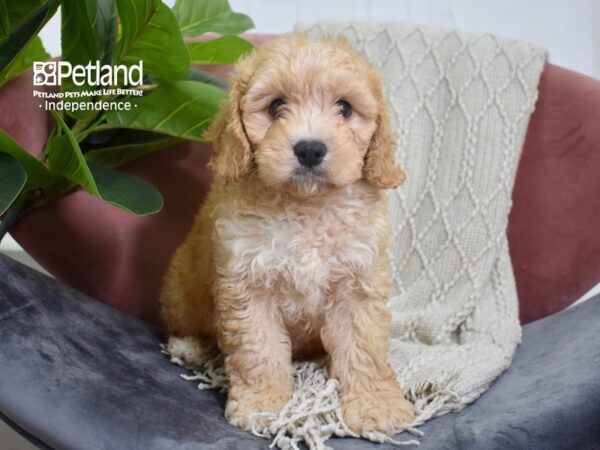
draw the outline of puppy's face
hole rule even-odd
[[[265,184],[272,186],[288,185],[310,192],[323,185],[344,186],[361,179],[365,156],[376,127],[378,103],[365,63],[356,56],[330,42],[314,42],[300,41],[274,46],[255,70],[241,103],[242,121],[254,152],[258,175]]]
[[[368,176],[373,169],[388,163],[387,174],[379,174],[380,187],[390,187],[400,184],[404,175],[394,164],[392,158],[392,139],[388,128],[386,112],[378,75],[344,40],[328,38],[313,42],[302,36],[293,36],[280,39],[266,44],[250,58],[241,62],[234,78],[227,111],[211,132],[217,153],[213,166],[219,174],[219,161],[227,143],[238,145],[218,134],[236,134],[234,141],[245,140],[247,156],[237,150],[237,157],[227,156],[227,165],[241,159],[248,167],[239,167],[240,174],[255,171],[259,179],[268,187],[292,190],[298,193],[312,194],[326,188],[346,186]],[[233,123],[239,123],[240,131],[234,129]]]

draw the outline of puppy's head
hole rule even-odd
[[[393,162],[393,139],[379,75],[344,39],[327,37],[314,42],[302,34],[277,39],[265,44],[252,54],[238,62],[232,81],[228,100],[207,133],[207,140],[212,143],[215,151],[211,164],[216,177],[227,183],[237,181],[254,173],[266,186],[310,194],[326,188],[346,186],[363,178],[379,188],[394,188],[403,182],[404,174]]]

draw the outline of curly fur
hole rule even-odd
[[[391,238],[384,188],[396,187],[405,177],[392,159],[393,141],[379,75],[344,39],[327,37],[313,42],[303,35],[292,35],[269,42],[237,64],[228,100],[206,135],[216,151],[211,163],[216,180],[185,243],[177,250],[164,281],[161,297],[162,313],[171,352],[198,365],[220,350],[225,354],[225,368],[231,382],[225,414],[232,424],[249,429],[251,412],[278,412],[292,395],[292,358],[306,358],[328,353],[330,375],[340,380],[342,409],[347,424],[358,433],[370,430],[392,432],[413,421],[412,405],[406,401],[387,360],[390,331],[390,315],[386,303],[390,288],[386,250]],[[302,170],[291,148],[300,139],[320,139],[329,149],[322,164],[310,173]],[[276,98],[286,99],[279,118],[268,114],[269,104]],[[339,114],[338,99],[349,101],[354,113],[346,119]]]

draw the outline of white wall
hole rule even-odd
[[[295,22],[311,22],[319,20],[348,20],[403,21],[457,28],[474,32],[491,32],[501,35],[527,40],[547,48],[552,62],[595,77],[600,79],[600,1],[594,0],[390,0],[230,0],[232,7],[253,17],[259,32],[285,32],[290,30]]]
[[[600,79],[600,0],[355,0],[229,0],[234,9],[250,15],[256,23],[256,32],[271,33],[282,33],[290,31],[296,23],[323,20],[406,21],[455,28],[475,32],[492,32],[503,36],[520,38],[535,43],[548,49],[551,62]],[[46,47],[53,56],[60,55],[60,24],[58,15],[42,30],[42,38]],[[165,0],[171,6],[175,0]]]

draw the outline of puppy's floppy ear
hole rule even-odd
[[[226,183],[238,181],[246,175],[250,173],[252,165],[252,154],[251,147],[242,122],[240,104],[247,87],[251,72],[251,55],[236,66],[236,73],[232,78],[228,98],[206,133],[205,138],[212,145],[215,152],[209,164],[216,178],[220,179]]]
[[[396,165],[393,157],[395,142],[390,123],[388,108],[379,86],[379,111],[376,120],[377,127],[371,140],[365,159],[363,174],[364,178],[376,187],[387,189],[396,187],[403,183],[405,176],[404,172]]]

